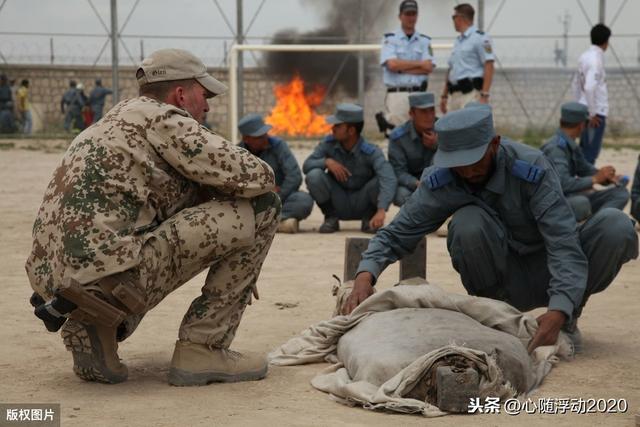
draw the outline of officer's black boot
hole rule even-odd
[[[319,206],[324,215],[325,218],[323,223],[320,227],[318,231],[321,233],[331,233],[339,231],[339,220],[336,213],[335,209],[331,203],[331,200],[322,204],[319,204]]]

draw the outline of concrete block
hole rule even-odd
[[[463,370],[454,368],[450,366],[439,366],[436,372],[437,394],[437,407],[444,411],[458,413],[467,413],[470,399],[479,397],[479,373],[473,369],[469,368]]]

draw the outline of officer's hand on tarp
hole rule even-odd
[[[528,348],[529,353],[533,352],[537,347],[547,345],[554,345],[557,341],[559,333],[566,320],[566,316],[563,312],[555,310],[550,310],[537,318],[538,328],[534,336],[529,343]]]
[[[368,272],[362,272],[356,276],[354,283],[353,289],[342,309],[341,314],[346,315],[350,314],[356,307],[374,293],[374,290],[372,285],[373,281],[373,276]]]

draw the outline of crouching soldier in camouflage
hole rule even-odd
[[[208,74],[203,63],[187,51],[172,49],[156,51],[143,61],[136,74],[141,96],[120,102],[98,123],[75,137],[46,191],[33,228],[34,245],[25,267],[35,293],[31,300],[49,330],[60,328],[65,347],[72,352],[75,374],[84,380],[115,383],[127,380],[127,369],[117,355],[118,342],[130,336],[146,312],[201,271],[209,269],[201,295],[192,302],[181,324],[169,373],[169,382],[175,386],[262,379],[268,372],[264,356],[242,354],[228,350],[246,306],[256,294],[256,281],[279,222],[280,200],[274,192],[274,173],[266,163],[201,126],[209,109],[207,99],[226,91],[226,87]]]
[[[280,139],[267,134],[272,127],[264,122],[261,116],[257,114],[248,114],[239,121],[238,127],[243,139],[239,145],[265,161],[274,171],[276,183],[276,192],[280,197],[282,204],[281,222],[277,231],[283,233],[297,233],[299,228],[299,222],[309,216],[313,208],[313,200],[309,194],[299,190],[302,180],[302,174],[299,166],[287,143]]]

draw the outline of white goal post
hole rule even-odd
[[[331,44],[327,45],[317,44],[268,44],[262,45],[236,44],[231,47],[229,54],[230,55],[229,70],[229,90],[230,94],[229,111],[229,137],[235,145],[238,141],[238,133],[237,129],[238,119],[238,80],[237,76],[238,62],[238,55],[240,51],[261,51],[304,52],[378,52],[381,48],[381,44],[349,44],[343,45]],[[452,49],[452,44],[432,44],[433,50],[444,49]]]

